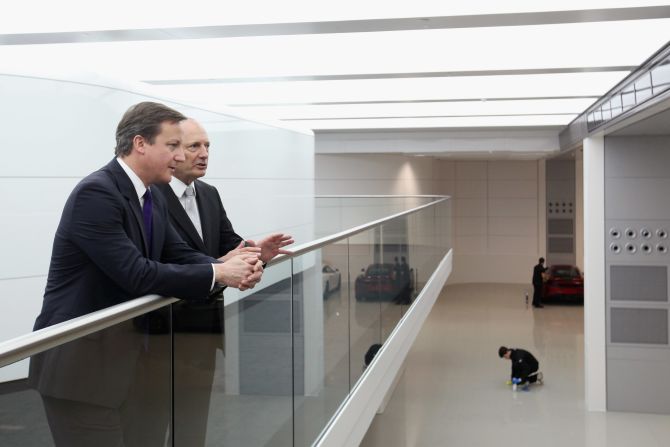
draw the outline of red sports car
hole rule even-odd
[[[570,265],[552,265],[547,272],[546,277],[547,278],[544,284],[544,298],[551,298],[562,297],[580,300],[583,300],[584,293],[583,284],[583,276],[577,267]]]

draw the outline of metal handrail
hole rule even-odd
[[[278,256],[268,263],[268,265],[273,265],[277,263],[293,257],[299,256],[307,252],[312,251],[330,244],[355,235],[394,219],[407,215],[415,213],[424,209],[442,202],[448,200],[450,196],[437,196],[442,198],[441,199],[401,212],[351,228],[335,234],[321,238],[315,240],[304,244],[298,245],[291,249],[292,254]]]
[[[448,198],[451,196],[443,195],[315,195],[314,198]]]
[[[0,343],[0,368],[36,354],[117,324],[135,317],[179,301],[177,298],[168,298],[157,295],[146,295],[45,328]],[[402,216],[413,214],[426,208],[448,200],[449,196],[437,196],[441,199],[398,213],[307,243],[296,246],[290,254],[277,256],[267,264],[274,265],[287,260],[357,234]]]

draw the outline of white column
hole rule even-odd
[[[584,268],[585,276],[584,321],[585,388],[586,407],[588,411],[606,411],[606,326],[605,303],[605,245],[604,175],[604,138],[602,134],[584,139],[583,146],[584,210]]]
[[[584,182],[582,150],[575,150],[575,177],[576,181],[575,190],[575,244],[576,249],[575,251],[576,265],[580,270],[584,269],[584,196],[583,186]]]

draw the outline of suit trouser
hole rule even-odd
[[[542,299],[543,289],[542,291],[543,285],[541,284],[533,284],[534,290],[532,304],[534,306],[538,306],[542,304]]]

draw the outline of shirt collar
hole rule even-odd
[[[183,195],[187,187],[187,185],[175,176],[173,175],[169,185],[172,189],[176,196],[176,197],[181,198]],[[194,198],[197,194],[195,184],[193,181]]]
[[[143,182],[131,168],[124,162],[122,158],[118,157],[116,159],[119,164],[130,179],[141,203],[142,203],[143,197],[147,189]]]

